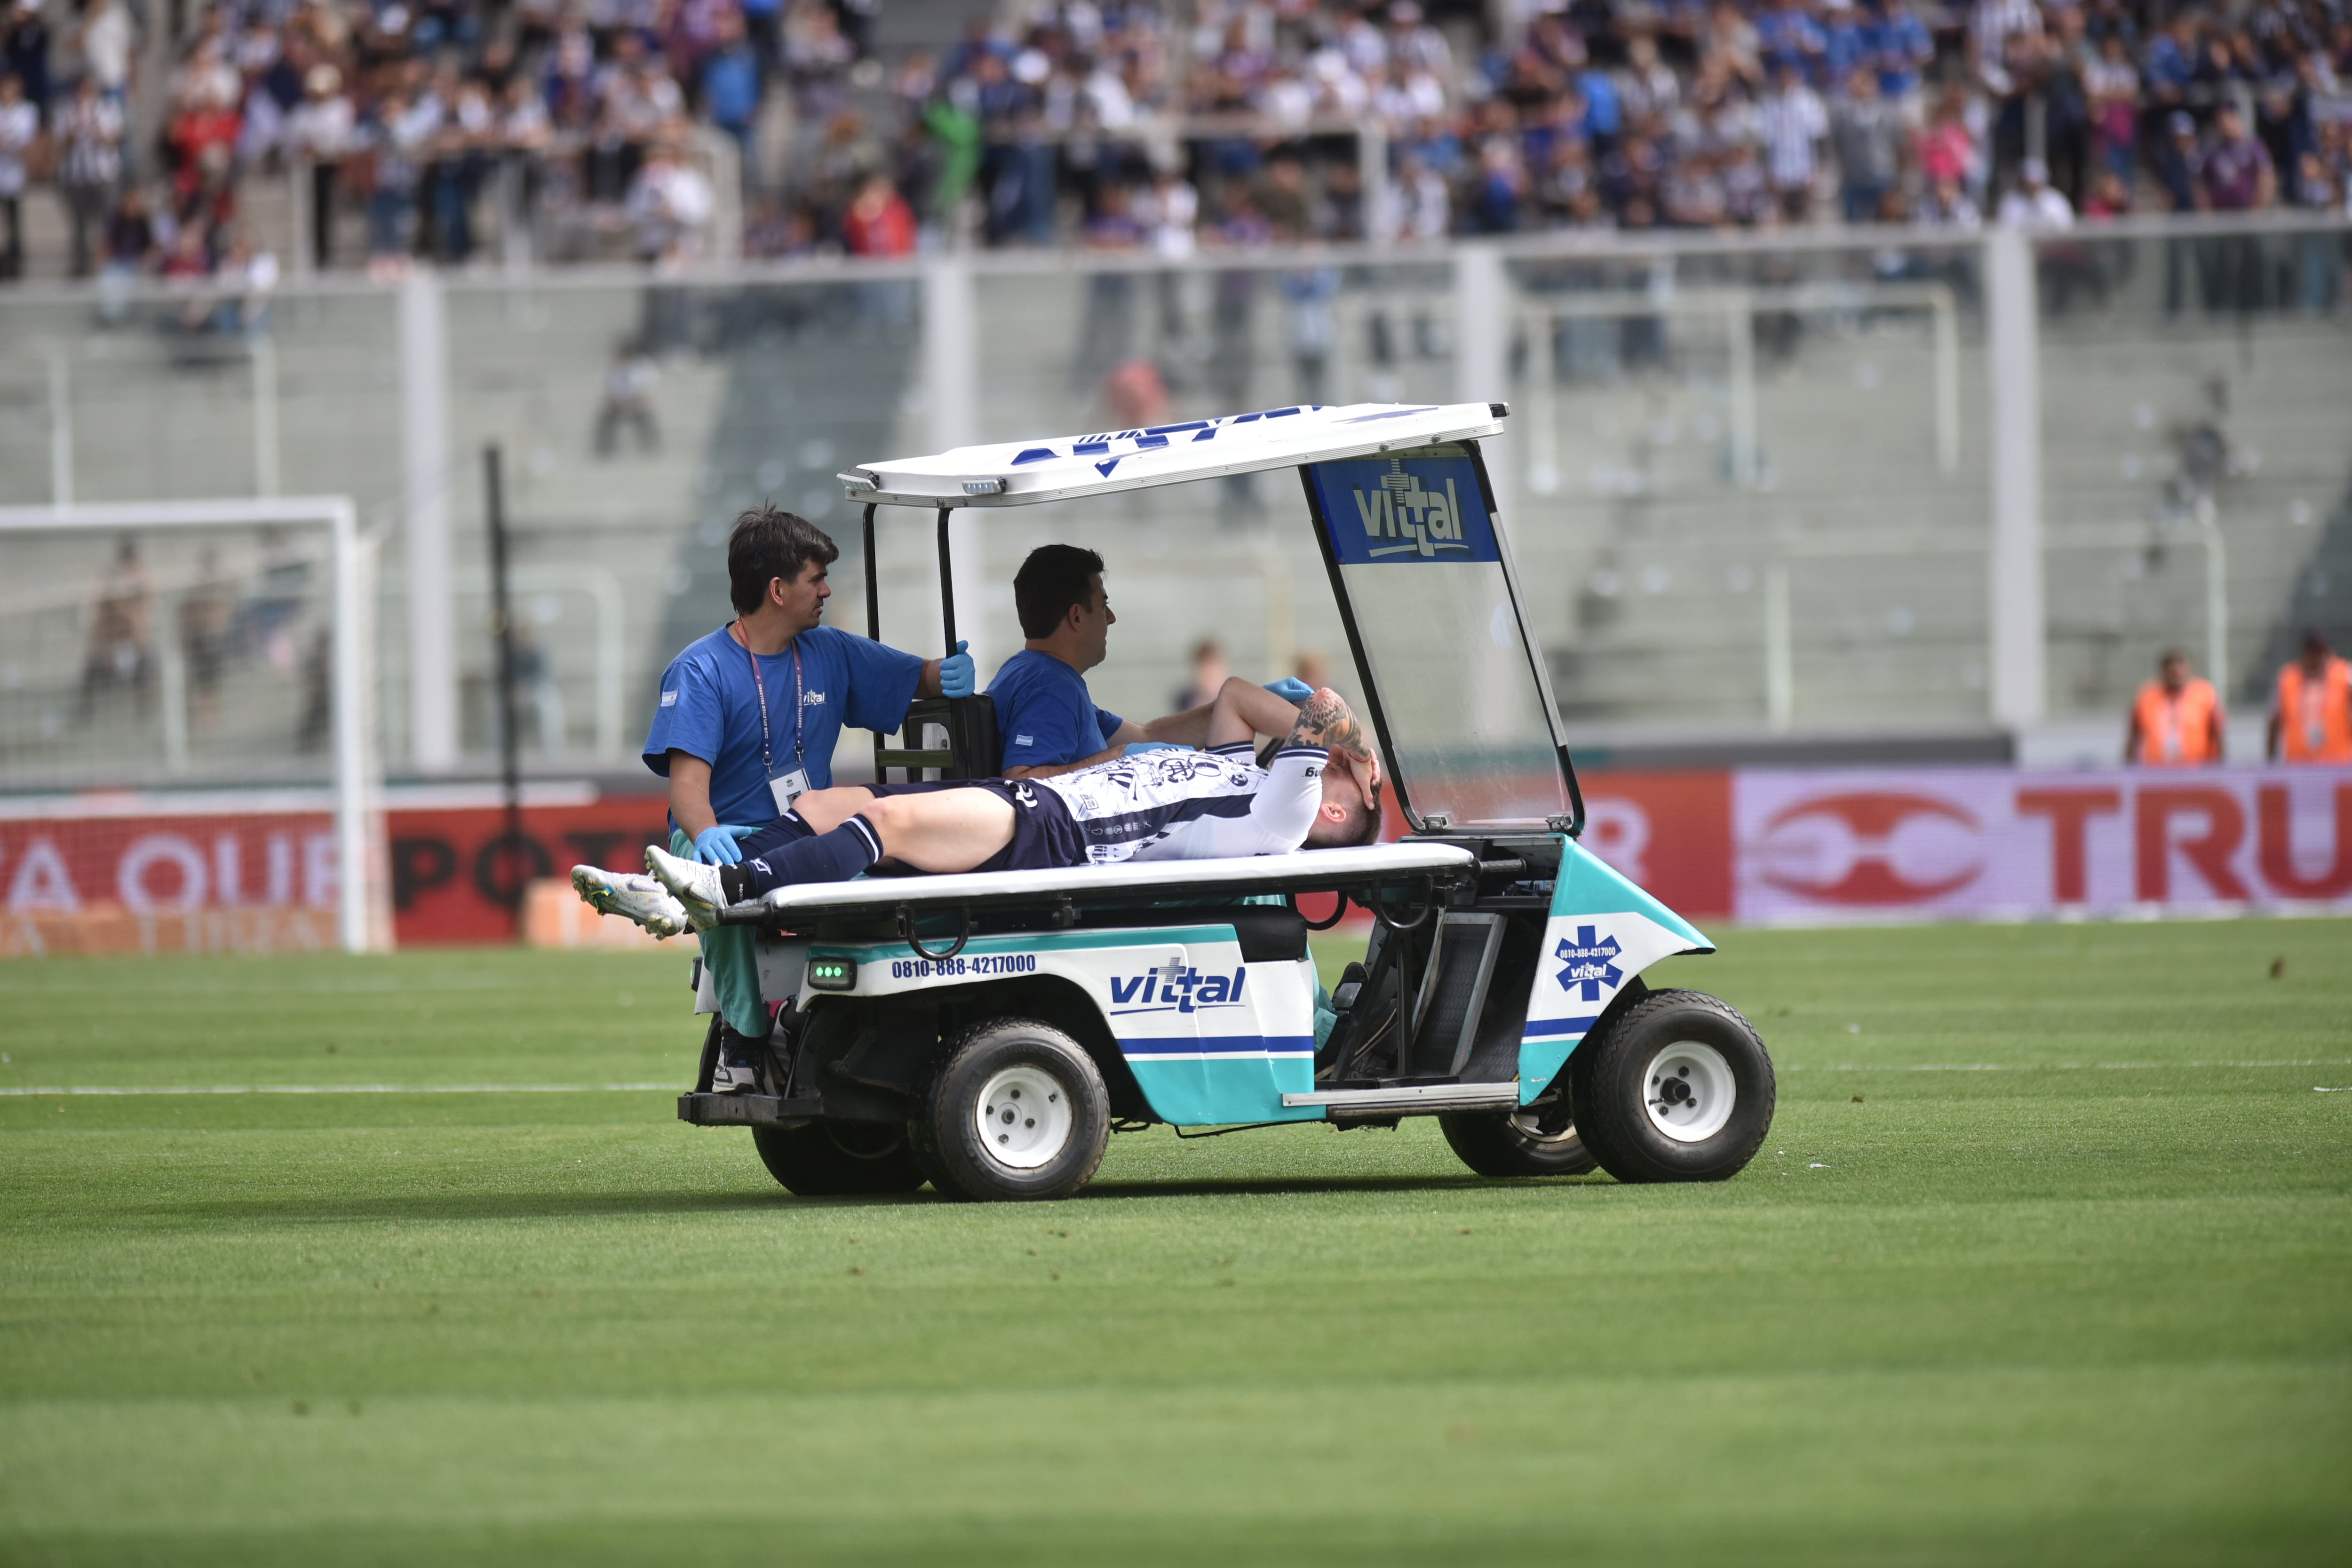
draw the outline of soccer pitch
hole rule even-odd
[[[1185,1143],[1166,1129],[1117,1138],[1091,1190],[1055,1206],[790,1198],[760,1168],[747,1136],[671,1120],[699,1044],[681,951],[645,957],[471,952],[346,958],[12,963],[0,974],[0,1552],[5,1562],[597,1562],[2084,1563],[2341,1563],[2352,1514],[2352,921],[1730,931],[1722,954],[1652,973],[1723,994],[1756,1020],[1780,1067],[1779,1121],[1758,1163],[1727,1184],[1665,1187],[1474,1179],[1425,1121],[1391,1131],[1304,1128]],[[93,1095],[20,1092],[64,1088],[390,1087],[399,1092]]]

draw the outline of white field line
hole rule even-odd
[[[2352,1058],[2304,1058],[2296,1059],[2161,1062],[1897,1064],[1778,1064],[1779,1070],[1846,1072],[1973,1072],[2109,1070],[2119,1071],[2164,1070],[2168,1068],[2272,1068],[2352,1065]]]
[[[375,1094],[482,1094],[612,1092],[676,1089],[677,1085],[659,1083],[557,1084],[525,1084],[394,1085],[387,1084],[339,1085],[143,1086],[0,1087],[0,1097],[226,1095],[271,1094],[301,1095]]]

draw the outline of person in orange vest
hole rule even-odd
[[[2154,767],[2220,764],[2224,756],[2224,718],[2219,697],[2210,681],[2191,676],[2187,654],[2173,648],[2161,655],[2158,679],[2142,685],[2132,710],[2123,760]]]
[[[2284,666],[2279,672],[2267,734],[2267,756],[2293,763],[2352,763],[2352,662],[2334,654],[2325,635],[2315,627],[2305,635],[2299,658]]]

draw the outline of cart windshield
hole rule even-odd
[[[1455,825],[1537,823],[1570,813],[1566,784],[1536,665],[1470,447],[1450,443],[1382,456],[1307,465],[1307,486],[1342,605],[1351,616],[1368,689],[1385,724],[1400,787],[1416,817],[1444,815]]]

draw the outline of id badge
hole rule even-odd
[[[779,816],[790,809],[797,796],[809,791],[811,784],[804,768],[795,768],[782,775],[772,777],[768,781]]]

